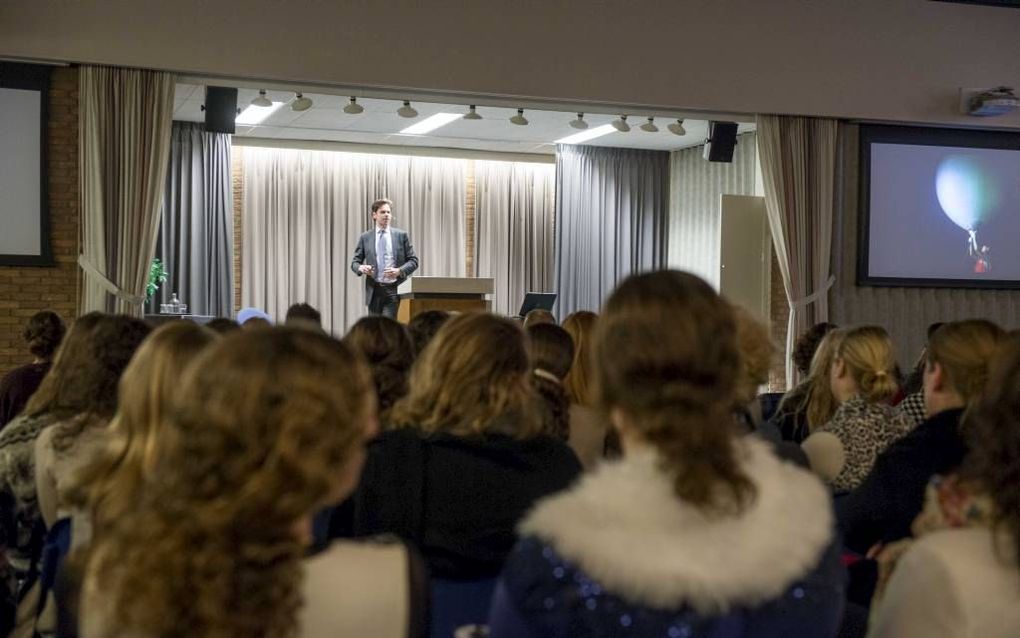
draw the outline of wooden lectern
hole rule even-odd
[[[399,305],[397,316],[398,321],[406,324],[417,314],[431,310],[441,310],[453,312],[489,311],[492,303],[486,297],[494,292],[493,278],[432,277],[416,276],[406,280],[398,287]]]

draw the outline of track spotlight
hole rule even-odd
[[[296,98],[291,105],[292,110],[297,111],[305,111],[312,107],[313,101],[309,98],[304,97],[301,92],[296,93]]]
[[[264,107],[272,107],[272,101],[268,99],[265,89],[259,91],[259,95],[251,101],[251,105],[255,106]]]
[[[668,130],[675,135],[682,136],[686,134],[686,130],[683,125],[684,119],[679,119],[674,123],[672,123],[667,126]]]
[[[569,123],[571,127],[579,130],[583,130],[587,129],[589,125],[584,119],[584,113],[577,113],[577,118]]]
[[[654,117],[648,117],[647,122],[641,125],[640,129],[644,131],[654,133],[659,131],[659,129],[654,123]]]
[[[630,125],[627,122],[627,115],[621,115],[619,119],[616,120],[611,123],[614,128],[619,132],[629,132],[631,129]]]
[[[409,118],[413,118],[418,116],[418,112],[412,107],[409,101],[404,101],[402,107],[398,109],[397,114],[402,117]]]
[[[468,120],[479,120],[483,119],[482,116],[477,113],[475,105],[469,105],[469,112],[463,116],[463,119]]]
[[[524,116],[524,109],[517,109],[517,114],[510,118],[510,122],[516,125],[528,125],[528,120]]]
[[[351,96],[347,105],[343,109],[344,113],[355,115],[360,114],[364,111],[364,107],[357,103],[356,97]]]

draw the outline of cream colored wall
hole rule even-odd
[[[757,113],[780,113],[938,123],[965,123],[1020,128],[1020,114],[980,122],[957,113],[957,88],[1020,84],[1020,10],[909,0],[607,0],[583,3],[571,0],[517,0],[513,2],[466,0],[405,0],[397,2],[248,0],[241,2],[139,0],[131,3],[96,0],[11,0],[0,3],[0,55],[145,67],[273,80],[423,89],[556,100]]]

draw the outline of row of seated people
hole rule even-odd
[[[142,636],[450,636],[467,623],[485,624],[491,636],[836,636],[871,601],[846,580],[848,512],[858,512],[886,541],[901,540],[881,518],[892,501],[899,519],[921,513],[927,479],[940,472],[915,543],[884,544],[882,576],[870,630],[875,636],[1014,635],[1020,624],[1011,602],[1020,588],[1015,556],[1020,507],[1018,494],[1020,341],[981,321],[946,324],[930,341],[923,392],[931,419],[912,428],[901,424],[901,410],[890,408],[883,375],[861,371],[856,343],[870,356],[889,339],[873,328],[846,331],[815,355],[829,380],[833,413],[798,444],[773,435],[754,407],[755,389],[767,375],[772,350],[765,328],[689,274],[666,271],[630,277],[615,290],[598,318],[589,312],[556,325],[527,326],[485,313],[431,318],[436,334],[422,348],[400,324],[381,318],[364,318],[339,342],[305,327],[243,330],[224,336],[182,321],[154,331],[135,319],[89,314],[75,321],[35,395],[0,435],[0,489],[9,501],[3,524],[8,587],[19,613],[18,635]],[[895,480],[874,479],[889,453],[951,409],[966,426],[952,428],[966,457],[924,473],[917,506]],[[57,530],[69,535],[71,550],[56,579],[42,564]],[[861,428],[901,428],[882,442],[845,424],[874,404],[883,416],[860,419]],[[959,358],[981,351],[981,383],[964,377]],[[834,481],[851,464],[866,466],[847,495]]]

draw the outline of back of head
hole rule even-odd
[[[407,377],[413,361],[413,352],[411,340],[404,326],[391,318],[380,316],[363,317],[352,327],[344,338],[344,342],[363,356],[371,368],[373,380],[378,396],[379,411],[384,418],[393,404],[407,393]]]
[[[151,331],[150,327],[139,319],[123,315],[106,315],[91,312],[76,321],[56,357],[53,367],[25,409],[25,413],[34,416],[48,412],[62,419],[77,415],[88,415],[105,419],[112,417],[117,405],[117,390],[120,377],[137,348]]]
[[[217,317],[208,322],[205,327],[219,334],[223,335],[240,329],[240,325],[238,323],[231,319],[223,317]]]
[[[895,395],[898,389],[895,371],[896,364],[892,343],[887,332],[879,326],[863,326],[847,330],[836,349],[835,359],[843,362],[847,371],[855,382],[863,398],[870,403],[878,403],[887,401]]]
[[[430,310],[418,314],[411,318],[407,325],[407,329],[412,341],[415,359],[419,356],[441,327],[450,317],[450,313],[442,310]]]
[[[797,369],[804,375],[810,374],[811,363],[817,350],[825,335],[839,327],[835,324],[824,322],[813,325],[796,340],[792,355],[792,360]]]
[[[739,467],[735,445],[735,426],[731,413],[736,397],[740,361],[736,339],[736,328],[732,308],[709,285],[692,274],[675,271],[660,271],[628,277],[614,292],[605,305],[596,330],[595,355],[597,396],[604,409],[658,451],[664,468],[672,476],[677,497],[705,510],[738,511],[754,496],[754,486]]]
[[[546,409],[545,419],[546,423],[545,432],[550,435],[565,440],[569,435],[569,402],[564,390],[563,381],[570,369],[574,356],[574,347],[570,335],[562,328],[554,324],[536,324],[526,330],[528,337],[527,343],[532,365],[533,375],[532,382],[545,403]]]
[[[373,413],[367,369],[349,347],[316,332],[283,328],[235,333],[212,344],[187,367],[166,428],[175,432],[166,446],[162,437],[155,470],[160,480],[148,483],[137,505],[94,540],[85,588],[102,590],[111,611],[111,624],[123,633],[144,635],[261,636],[291,635],[300,601],[300,561],[305,548],[294,526],[337,497],[345,466],[359,459]]]
[[[285,318],[285,325],[296,325],[299,327],[317,327],[321,328],[321,313],[312,306],[306,303],[297,303],[290,306],[287,311]]]
[[[737,345],[740,356],[740,368],[737,387],[737,399],[739,404],[746,404],[754,400],[757,395],[758,387],[767,383],[772,362],[776,352],[768,327],[742,306],[734,305],[734,315],[736,322]]]
[[[959,394],[968,406],[976,400],[984,388],[988,375],[988,363],[1005,335],[1004,331],[994,323],[980,319],[943,323],[932,335],[928,345],[927,356],[929,364],[938,363],[944,371],[950,384]]]
[[[528,312],[524,320],[524,328],[543,323],[556,324],[556,320],[554,316],[550,311],[542,309],[534,309]]]
[[[494,425],[513,429],[502,433],[527,438],[540,432],[542,425],[534,413],[535,395],[530,383],[531,370],[523,332],[516,322],[487,313],[466,313],[452,318],[444,324],[412,368],[409,394],[394,407],[391,420],[397,425],[415,427],[428,432],[446,432],[460,436],[478,435],[487,431]]]
[[[246,324],[252,321],[256,321],[259,325],[263,324],[272,325],[271,318],[266,312],[258,308],[252,307],[246,307],[239,311],[236,318],[238,324],[243,327]]]
[[[563,327],[571,337],[574,345],[574,360],[565,381],[565,387],[569,398],[572,403],[588,406],[594,405],[593,389],[592,344],[596,321],[598,317],[596,313],[588,311],[578,311],[569,315],[563,322]]]
[[[66,330],[63,320],[55,313],[51,311],[43,311],[35,314],[29,319],[23,331],[23,337],[28,346],[30,352],[36,357],[45,361],[51,360],[64,337]]]
[[[72,500],[81,501],[87,498],[93,510],[93,527],[97,528],[102,521],[123,514],[131,505],[130,500],[118,496],[137,489],[142,478],[149,474],[156,455],[156,435],[167,417],[170,400],[178,389],[180,378],[186,366],[205,348],[219,337],[213,331],[188,321],[167,323],[154,331],[138,349],[122,375],[119,386],[119,404],[111,425],[111,439],[108,446],[78,476],[81,485],[72,489]],[[110,495],[116,496],[117,503],[108,503]]]
[[[843,338],[846,333],[846,329],[835,329],[828,332],[821,340],[811,361],[807,382],[809,389],[806,413],[809,429],[813,430],[823,426],[832,418],[837,407],[837,402],[832,392],[830,377],[830,370],[836,353]]]
[[[1020,555],[1020,332],[1015,331],[1002,340],[989,365],[988,381],[982,393],[974,401],[964,429],[970,451],[964,465],[964,476],[977,481],[982,491],[991,497],[995,505],[993,515],[997,523],[1010,533],[1014,552],[1011,564],[1016,567],[1016,557]]]

